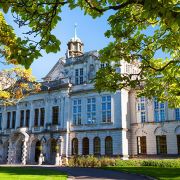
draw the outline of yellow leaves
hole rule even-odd
[[[1,76],[0,86],[2,86],[0,90],[0,103],[2,103],[5,105],[10,105],[29,95],[30,94],[39,92],[41,89],[41,84],[35,82],[35,78],[32,74],[32,70],[30,69],[26,69],[20,66],[17,66],[11,69],[7,69],[0,72]],[[3,83],[2,84],[2,79],[5,82]]]
[[[15,90],[15,98],[17,99],[21,99],[23,97],[23,93],[21,88],[19,88]]]
[[[6,99],[10,98],[10,93],[9,92],[0,90],[0,99]]]
[[[33,82],[36,80],[34,76],[32,76],[32,69],[25,69],[20,66],[18,66],[12,69],[18,76],[19,76],[26,80],[26,81]]]

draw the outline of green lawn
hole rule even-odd
[[[0,180],[65,180],[67,179],[67,175],[64,173],[56,170],[52,170],[43,168],[38,168],[20,167],[0,167]]]
[[[142,166],[144,167],[106,167],[105,169],[121,171],[133,173],[140,174],[142,174],[153,177],[157,179],[164,180],[180,180],[180,168],[169,168],[153,167],[148,167]]]

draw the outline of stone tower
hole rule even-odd
[[[77,25],[75,24],[74,38],[73,36],[67,44],[68,48],[66,55],[68,57],[66,58],[79,56],[83,55],[83,47],[84,45],[80,39],[80,38],[77,37],[76,29]]]

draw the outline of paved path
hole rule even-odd
[[[106,170],[94,168],[76,168],[63,167],[59,168],[54,168],[65,172],[69,175],[69,180],[77,179],[80,180],[92,180],[90,179],[97,180],[147,180],[148,178],[139,175],[131,174],[115,171]]]

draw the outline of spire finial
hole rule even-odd
[[[76,31],[77,27],[77,23],[75,23],[74,28],[74,38],[76,41],[77,37],[77,32]]]

